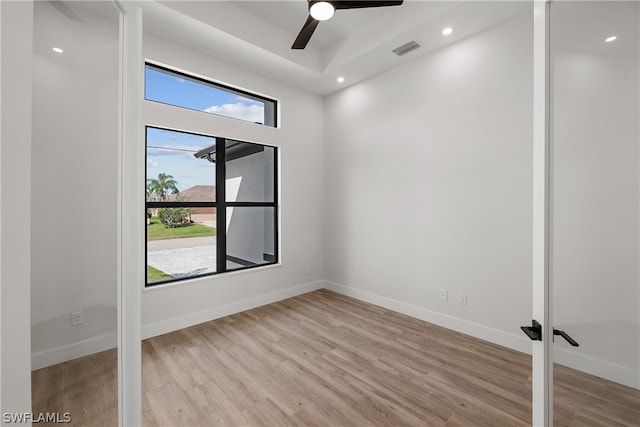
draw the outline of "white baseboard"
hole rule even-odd
[[[563,349],[554,349],[554,358],[556,363],[584,372],[636,389],[640,390],[640,372],[636,371],[632,369],[588,356]]]
[[[512,334],[431,310],[390,298],[333,282],[325,281],[325,288],[329,290],[373,304],[431,323],[453,330],[518,351],[531,354],[531,342],[527,338]]]
[[[324,287],[329,290],[373,304],[456,331],[527,354],[531,354],[531,342],[526,338],[433,311],[404,302],[326,280]],[[605,361],[562,349],[554,349],[555,363],[585,372],[636,389],[640,389],[640,373],[629,368],[609,363]]]
[[[117,344],[117,335],[113,333],[66,345],[55,348],[33,353],[31,361],[32,371],[50,366],[110,349],[115,348]]]
[[[142,326],[142,335],[144,339],[181,329],[211,320],[240,312],[323,288],[323,282],[319,281],[293,287],[235,302],[218,306],[199,312]],[[116,334],[111,334],[38,352],[32,354],[32,370],[39,369],[114,348],[117,344]]]
[[[153,323],[142,326],[142,338],[145,339],[171,332],[205,322],[244,311],[279,301],[316,290],[321,289],[324,283],[323,281],[318,281],[292,287],[285,289],[222,305],[209,308],[209,309],[190,314]]]

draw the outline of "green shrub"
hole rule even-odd
[[[163,224],[168,228],[174,228],[189,222],[189,208],[159,208],[158,211],[158,217],[162,224]]]

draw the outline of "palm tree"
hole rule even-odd
[[[164,173],[160,173],[157,179],[147,179],[147,197],[154,197],[158,201],[166,201],[168,191],[171,191],[172,194],[176,194],[180,192],[177,187],[178,182],[170,175]]]

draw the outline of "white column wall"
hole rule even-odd
[[[31,411],[30,304],[30,269],[31,229],[30,225],[31,149],[31,92],[33,4],[29,2],[1,1],[0,6],[0,38],[1,92],[0,181],[0,229],[2,237],[0,252],[0,381],[0,413],[23,413]],[[31,425],[18,422],[11,425]],[[3,416],[2,425],[6,424]]]

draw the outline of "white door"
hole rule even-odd
[[[640,425],[640,266],[639,205],[640,183],[640,112],[639,63],[640,41],[640,3],[636,1],[552,1],[550,7],[550,152],[550,283],[552,290],[552,315],[554,328],[573,338],[573,343],[557,334],[553,348],[554,372],[553,387],[553,410],[555,425]],[[586,405],[581,396],[598,396],[597,406]]]
[[[542,426],[559,425],[640,425],[640,180],[640,60],[640,4],[636,2],[596,1],[542,1],[534,3],[534,171],[533,324],[523,330],[533,338],[533,424]]]

